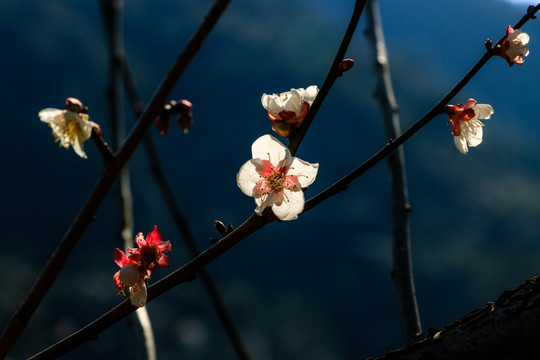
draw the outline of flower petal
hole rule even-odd
[[[254,211],[257,215],[261,216],[263,212],[268,206],[272,206],[277,203],[282,203],[283,201],[283,192],[270,192],[263,200],[263,197],[259,197],[254,199],[257,206],[255,210]]]
[[[287,221],[297,219],[299,214],[303,211],[304,207],[305,200],[304,195],[302,190],[295,191],[291,191],[287,189],[283,189],[283,196],[284,200],[279,205],[275,203],[272,207],[272,210],[277,217],[283,221]]]
[[[252,145],[252,158],[256,159],[269,160],[275,167],[283,158],[290,158],[291,156],[289,149],[287,148],[279,141],[274,137],[270,135],[263,135],[256,140]]]
[[[131,263],[131,261],[129,260],[124,252],[117,248],[114,249],[113,258],[114,260],[118,266],[122,267],[126,265]]]
[[[142,232],[139,232],[136,236],[135,241],[139,248],[140,248],[146,245],[146,241]]]
[[[302,188],[307,187],[312,184],[316,177],[317,176],[319,164],[318,163],[312,164],[298,158],[294,157],[287,172],[287,175],[294,175],[297,177],[300,184]]]
[[[167,241],[162,242],[159,246],[158,244],[158,248],[162,253],[169,252],[170,252],[172,248],[170,241],[167,240]]]
[[[454,143],[457,149],[463,154],[467,154],[468,150],[467,143],[464,137],[462,136],[454,136]]]
[[[132,304],[133,305],[137,307],[144,307],[146,303],[147,299],[147,291],[146,284],[143,279],[140,279],[135,285],[130,288],[131,295],[130,296],[130,300]]]
[[[158,229],[157,225],[155,225],[152,231],[148,234],[147,233],[146,242],[148,244],[153,244],[158,245],[162,243],[162,237]]]
[[[169,261],[168,256],[162,253],[158,261],[158,266],[161,267],[169,267],[170,265]]]
[[[310,85],[303,93],[303,100],[309,104],[309,105],[313,105],[312,104],[319,91],[319,88],[315,85]]]
[[[467,142],[468,146],[473,147],[477,146],[482,142],[483,136],[483,124],[478,120],[472,120],[462,125],[463,135]]]
[[[50,123],[54,118],[58,116],[62,116],[62,110],[57,109],[53,108],[47,108],[42,110],[41,110],[38,115],[39,115],[41,121],[48,123]]]
[[[253,159],[246,162],[240,169],[236,177],[238,187],[239,187],[244,194],[249,196],[253,196],[254,189],[257,183],[260,181],[261,177],[258,171],[257,171],[260,160],[258,159]]]
[[[473,110],[475,111],[476,118],[481,119],[489,119],[490,117],[494,112],[493,108],[490,105],[486,104],[478,104],[473,106]]]

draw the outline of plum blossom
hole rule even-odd
[[[483,129],[484,124],[478,119],[489,119],[494,112],[492,107],[487,104],[476,104],[476,100],[470,98],[463,107],[461,104],[447,106],[446,112],[450,117],[447,123],[452,123],[452,135],[454,135],[454,142],[456,147],[462,154],[466,154],[468,151],[468,147],[474,147],[480,144],[483,139]]]
[[[273,121],[272,127],[275,132],[284,137],[289,137],[300,125],[317,95],[319,90],[317,86],[313,85],[307,88],[291,89],[291,91],[269,95],[265,93],[261,98],[262,105],[268,112],[269,119]]]
[[[515,30],[509,25],[506,32],[506,36],[501,45],[500,50],[500,56],[505,59],[510,67],[514,64],[522,65],[524,62],[523,57],[529,55],[528,44],[530,36],[518,29]]]
[[[284,221],[297,219],[298,215],[303,211],[305,200],[302,188],[305,188],[312,184],[316,177],[319,164],[312,164],[292,156],[288,148],[271,135],[265,135],[258,138],[252,145],[252,159],[246,162],[240,169],[237,175],[237,184],[243,193],[254,198],[256,204],[255,213],[260,216],[267,207],[271,207],[275,215],[280,219]]]
[[[83,107],[82,103],[77,99],[69,97],[66,101],[65,109],[63,110],[52,108],[47,108],[40,111],[39,116],[41,120],[49,125],[52,130],[52,134],[59,145],[67,149],[71,146],[78,155],[83,158],[88,158],[83,149],[84,144],[91,136],[93,126],[99,131],[99,126],[89,120],[86,107]]]
[[[115,248],[113,257],[120,269],[113,278],[117,287],[117,294],[123,294],[126,287],[130,292],[130,300],[133,306],[141,307],[146,304],[147,296],[147,289],[146,282],[155,267],[169,267],[169,262],[168,257],[163,253],[171,251],[171,246],[170,241],[163,242],[157,226],[150,232],[145,239],[142,233],[137,234],[135,241],[139,248],[128,248],[127,250],[130,255],[128,257],[121,249]]]

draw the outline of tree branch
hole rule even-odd
[[[195,258],[200,252],[186,217],[181,209],[163,169],[154,141],[150,133],[144,138],[144,144],[152,175],[157,183],[167,207],[174,220],[191,257]],[[246,348],[214,280],[207,269],[202,268],[198,273],[214,307],[223,326],[236,352],[239,359],[248,360],[250,358]],[[124,85],[129,99],[132,105],[132,109],[136,117],[139,117],[144,106],[141,100],[133,77],[130,71],[127,61],[125,59],[122,63]]]
[[[403,146],[399,148],[388,156],[387,161],[390,178],[390,188],[392,207],[393,244],[393,265],[392,276],[396,290],[404,340],[408,342],[417,338],[422,333],[419,312],[416,299],[412,267],[409,222],[409,216],[411,209],[408,199],[404,154]],[[394,139],[401,134],[398,105],[393,91],[390,71],[379,8],[378,0],[369,0],[367,5],[368,15],[368,35],[373,45],[375,58],[375,69],[378,81],[376,87],[375,94],[383,114],[383,121],[388,139]]]
[[[0,358],[4,358],[25,328],[33,314],[45,296],[63,267],[69,256],[93,219],[96,213],[118,176],[121,169],[132,155],[138,145],[142,140],[155,118],[159,115],[165,104],[169,95],[177,82],[230,2],[230,0],[216,0],[216,1],[197,31],[189,41],[154,94],[148,106],[119,151],[114,162],[107,163],[98,181],[71,226],[44,268],[30,292],[10,320],[0,338]]]
[[[503,292],[495,302],[488,302],[484,307],[471,311],[464,316],[440,329],[429,329],[428,336],[382,356],[376,358],[376,360],[418,360],[424,359],[437,360],[471,359],[478,360],[529,359],[536,359],[540,357],[540,349],[537,342],[540,337],[540,278],[538,274],[514,290]]]
[[[297,150],[318,111],[334,83],[342,74],[339,66],[344,57],[363,11],[367,0],[356,0],[352,15],[348,26],[336,55],[323,84],[319,91],[295,136],[290,140],[288,148],[293,156],[296,154]]]

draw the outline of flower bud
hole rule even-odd
[[[338,66],[339,71],[342,73],[346,72],[353,68],[355,61],[352,59],[348,58],[341,61]]]

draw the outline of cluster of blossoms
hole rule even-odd
[[[237,184],[243,193],[254,198],[256,205],[255,213],[261,216],[266,207],[271,207],[276,216],[282,220],[295,220],[303,210],[305,201],[302,189],[312,184],[316,177],[318,170],[318,164],[312,164],[292,156],[288,148],[271,135],[263,135],[252,144],[252,159],[246,162],[240,169],[237,175]]]
[[[124,294],[124,290],[128,288],[130,292],[130,300],[133,306],[142,307],[146,304],[147,294],[146,280],[150,277],[151,273],[156,266],[161,267],[169,267],[169,261],[165,253],[171,251],[171,246],[170,241],[163,242],[157,226],[154,226],[154,229],[149,233],[145,239],[143,233],[137,234],[135,241],[139,248],[131,248],[127,249],[128,255],[116,247],[114,250],[114,260],[120,269],[114,276],[114,281],[117,287],[117,294]]]
[[[101,133],[99,126],[90,120],[87,112],[87,108],[83,106],[81,102],[77,99],[70,97],[67,98],[64,110],[49,108],[44,109],[39,112],[39,116],[41,120],[49,125],[52,130],[52,133],[55,139],[60,145],[67,149],[71,146],[78,155],[83,158],[88,158],[83,149],[83,145],[91,136],[92,128]]]
[[[281,136],[287,138],[293,134],[303,121],[319,90],[317,86],[313,85],[305,89],[301,88],[297,89],[291,89],[291,91],[271,95],[263,94],[261,100],[263,107],[267,110],[269,119],[273,121],[272,129]]]
[[[479,119],[489,119],[494,112],[492,107],[487,104],[476,104],[476,100],[470,98],[463,107],[462,104],[454,105],[450,105],[446,107],[446,112],[450,117],[447,123],[452,123],[452,135],[454,135],[454,142],[456,147],[462,154],[466,154],[468,151],[468,147],[474,147],[480,144],[483,139],[483,124]]]
[[[529,55],[528,45],[529,39],[529,35],[525,33],[518,29],[514,30],[511,26],[507,26],[506,35],[502,43],[498,49],[497,55],[498,55],[505,59],[510,66],[515,64],[522,65],[524,62],[523,57]]]

